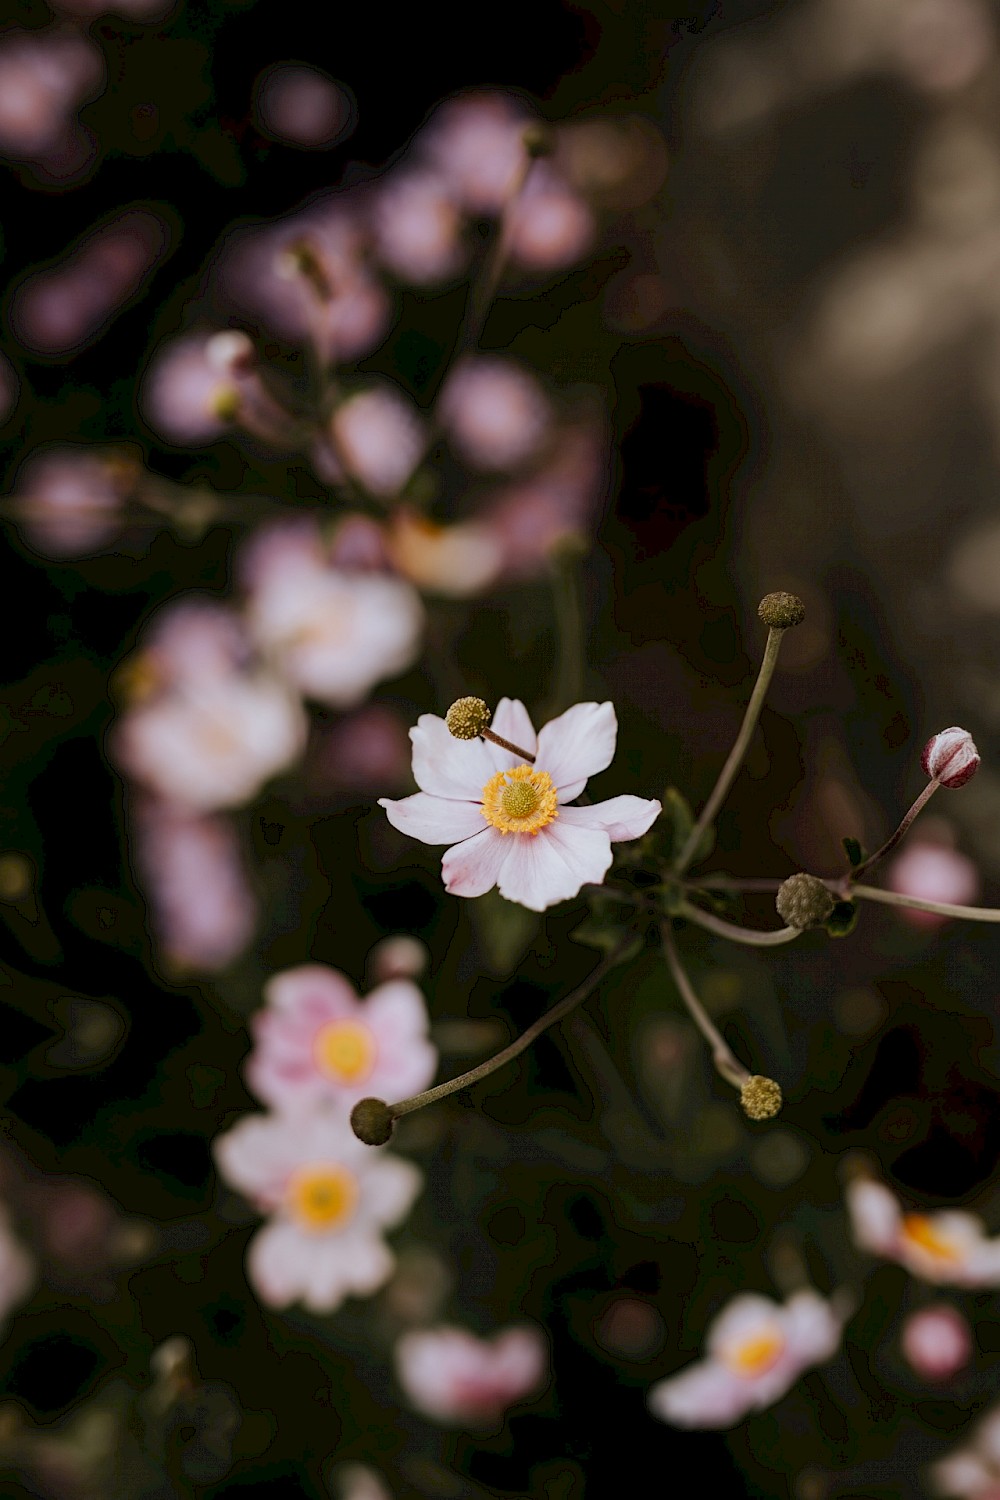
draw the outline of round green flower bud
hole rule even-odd
[[[364,1143],[373,1146],[384,1145],[390,1138],[394,1129],[395,1121],[385,1102],[372,1096],[359,1101],[351,1111],[350,1122],[355,1135]]]
[[[776,903],[777,912],[787,926],[802,929],[818,926],[825,922],[834,909],[834,898],[821,880],[804,872],[793,875],[784,881],[777,894]]]
[[[462,740],[473,740],[490,724],[491,711],[482,699],[469,696],[455,701],[448,710],[445,719],[446,725],[452,736]]]
[[[805,616],[805,607],[801,599],[791,593],[780,591],[767,594],[760,602],[757,616],[771,629],[786,629],[800,624]]]
[[[778,1083],[774,1080],[762,1075],[751,1075],[741,1088],[740,1102],[745,1113],[750,1119],[759,1121],[773,1118],[780,1112],[783,1100],[782,1091]]]

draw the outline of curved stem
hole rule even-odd
[[[850,885],[862,874],[886,856],[903,838],[915,819],[941,783],[933,778],[917,798],[903,818],[898,827],[888,840],[877,851],[851,870],[848,879]]]
[[[402,1101],[386,1106],[392,1118],[398,1118],[468,1087],[486,1077],[516,1057],[547,1029],[560,1021],[589,996],[616,963],[633,936],[629,934],[616,948],[602,960],[583,983],[549,1010],[505,1048],[483,1063],[454,1078]]]
[[[712,1061],[719,1074],[734,1087],[741,1089],[751,1076],[748,1069],[739,1062],[701,1004],[680,962],[669,921],[661,923],[661,933],[665,957],[676,986],[687,1009],[712,1050]]]
[[[786,944],[800,936],[801,928],[786,927],[772,931],[758,931],[730,923],[687,902],[683,902],[677,914],[718,935],[749,946],[770,947]]]
[[[904,907],[945,916],[994,923],[1000,922],[1000,909],[983,908],[932,901],[867,886],[852,886],[850,895],[883,904]]]
[[[522,758],[533,765],[536,756],[526,751],[504,738],[500,736],[487,727],[480,731],[481,737]]]
[[[705,831],[712,823],[741,765],[761,712],[768,687],[776,666],[783,630],[771,627],[769,632],[757,680],[736,739],[713,790],[692,829],[675,863],[675,874],[682,875],[692,860]]]
[[[684,881],[685,887],[693,892],[702,889],[711,889],[739,891],[750,893],[776,893],[784,882],[784,878],[758,877],[733,877],[722,873]]]

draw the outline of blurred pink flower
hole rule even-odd
[[[257,900],[250,886],[237,831],[229,821],[219,816],[197,816],[169,804],[144,798],[136,807],[132,819],[132,855],[145,899],[156,949],[174,970],[216,972],[224,969],[247,948],[255,932],[259,914]]]
[[[392,308],[386,289],[376,280],[366,262],[365,230],[346,207],[326,200],[279,221],[239,233],[222,251],[218,272],[221,293],[233,307],[259,320],[274,333],[293,342],[311,339],[324,363],[354,360],[370,352],[381,341],[389,325]]]
[[[409,979],[395,979],[381,985],[361,1001],[343,974],[322,964],[306,964],[275,975],[264,987],[266,1006],[251,1021],[255,1044],[244,1068],[249,1088],[263,1103],[287,1113],[307,1111],[326,1101],[346,1111],[361,1098],[373,1096],[389,1100],[408,1097],[427,1087],[436,1072],[437,1053],[428,1039],[428,1018],[423,994]]]
[[[980,876],[973,861],[946,842],[912,835],[908,841],[886,868],[886,884],[891,891],[922,899],[957,904],[968,904],[974,902],[980,891]],[[914,926],[934,928],[948,921],[948,917],[901,906],[897,911],[900,918]]]
[[[66,444],[33,452],[19,468],[12,497],[12,511],[27,544],[42,556],[57,558],[83,557],[98,551],[115,538],[120,530],[124,503],[137,478],[138,470],[129,460],[104,454],[86,445]]]
[[[155,614],[144,629],[141,648],[125,664],[126,685],[140,696],[169,687],[186,683],[208,682],[217,677],[225,677],[250,662],[251,646],[239,617],[229,604],[216,596],[191,592],[167,604]]]
[[[426,946],[421,940],[409,934],[396,934],[380,940],[369,956],[371,971],[378,984],[394,979],[417,979],[427,968],[430,956]]]
[[[267,392],[256,368],[254,344],[245,333],[237,330],[187,335],[161,344],[155,352],[141,384],[140,402],[146,422],[166,441],[183,446],[194,446],[214,440],[238,426],[277,446],[294,444],[293,419]]]
[[[401,390],[387,379],[380,384],[350,396],[336,408],[331,423],[337,456],[346,468],[370,493],[382,497],[394,496],[403,488],[422,458],[427,443],[423,424],[415,406]]]
[[[270,65],[258,78],[254,87],[254,110],[259,127],[272,138],[301,148],[312,149],[329,148],[345,134],[352,120],[353,106],[345,91],[324,72],[307,64],[283,62]]]
[[[169,241],[169,228],[160,216],[142,209],[119,213],[112,221],[91,232],[68,256],[49,269],[33,274],[16,288],[10,301],[10,321],[14,335],[24,347],[41,354],[61,354],[80,349],[104,332],[113,316],[135,295],[153,266],[165,254]]]
[[[967,1319],[951,1304],[943,1303],[921,1309],[906,1316],[901,1333],[901,1348],[906,1361],[918,1376],[928,1382],[947,1380],[968,1364],[973,1352],[972,1334]]]
[[[313,1312],[335,1311],[349,1294],[370,1296],[391,1276],[396,1260],[382,1238],[382,1231],[405,1218],[422,1186],[421,1172],[411,1163],[356,1139],[346,1117],[335,1111],[317,1110],[310,1114],[247,1116],[212,1144],[217,1165],[222,1178],[245,1195],[271,1221],[254,1235],[247,1250],[247,1276],[264,1303],[279,1308],[298,1300]]]
[[[522,104],[511,96],[498,91],[468,94],[441,104],[417,137],[418,149],[440,175],[458,202],[471,214],[498,214],[516,187],[527,158],[522,135],[533,120]]]
[[[733,1298],[709,1326],[706,1337],[707,1357],[650,1388],[648,1406],[658,1418],[678,1426],[697,1428],[726,1428],[736,1425],[748,1412],[772,1405],[786,1393],[806,1369],[829,1360],[839,1347],[844,1319],[842,1312],[810,1288],[796,1292],[783,1304],[753,1293],[742,1293]]]
[[[420,285],[445,280],[457,274],[468,259],[468,247],[464,240],[461,211],[441,177],[432,172],[403,168],[389,173],[378,187],[372,210],[372,223],[376,254],[385,266],[402,280]]]
[[[0,152],[16,160],[43,163],[65,153],[72,137],[75,112],[85,100],[95,97],[104,81],[105,64],[102,52],[89,38],[70,28],[54,27],[39,31],[12,30],[0,39]]]
[[[974,1427],[971,1440],[931,1466],[929,1472],[932,1492],[956,1500],[996,1500],[1000,1492],[1000,1407],[994,1406]]]
[[[419,653],[424,614],[417,592],[405,580],[374,571],[353,571],[327,566],[318,530],[310,523],[264,528],[249,550],[242,574],[249,582],[245,621],[254,642],[278,672],[306,696],[336,707],[351,707],[361,702],[377,681],[394,676],[411,665]]]
[[[581,258],[591,246],[596,230],[593,214],[588,206],[547,162],[535,163],[522,191],[510,208],[506,231],[511,259],[528,270],[545,272],[569,266]]]
[[[490,529],[501,551],[501,575],[513,579],[532,577],[545,569],[556,549],[565,544],[579,544],[587,538],[593,525],[595,512],[608,483],[609,457],[604,422],[596,415],[591,423],[568,428],[558,435],[552,454],[539,471],[493,494],[481,507],[479,521]]]
[[[404,1333],[395,1346],[396,1375],[411,1404],[421,1413],[442,1424],[478,1428],[498,1426],[509,1407],[538,1391],[548,1379],[548,1344],[539,1329],[528,1326],[508,1328],[485,1340],[463,1328],[446,1325]]]
[[[33,1258],[11,1228],[6,1209],[0,1204],[0,1320],[5,1319],[15,1307],[29,1296],[37,1278],[36,1266]]]
[[[473,468],[489,471],[517,468],[537,453],[553,421],[551,404],[537,379],[515,362],[492,356],[473,356],[461,360],[451,369],[442,389],[437,408],[438,420],[459,457]]]
[[[389,557],[395,569],[424,591],[454,598],[474,597],[489,587],[498,577],[503,560],[503,551],[493,528],[476,520],[439,525],[420,513],[399,505],[394,510],[385,539]]]
[[[257,671],[186,680],[168,691],[126,710],[112,731],[108,748],[117,767],[161,798],[196,814],[243,805],[256,795],[267,780],[300,757],[306,745],[307,720],[299,700],[281,682],[266,673]]]
[[[612,703],[579,703],[543,727],[537,736],[522,702],[502,698],[490,724],[499,736],[535,756],[534,765],[488,741],[453,739],[443,718],[424,713],[410,732],[413,743],[413,775],[421,791],[403,800],[378,799],[393,826],[426,844],[451,844],[441,863],[446,890],[470,898],[499,886],[501,896],[537,911],[575,896],[585,883],[601,883],[612,861],[611,842],[640,838],[662,810],[659,802],[626,795],[579,808],[566,805],[583,791],[588,777],[608,768],[614,755],[618,726]]]
[[[913,1276],[930,1283],[974,1288],[1000,1285],[1000,1236],[987,1239],[981,1219],[962,1211],[947,1210],[930,1213],[905,1213],[895,1195],[882,1184],[863,1176],[848,1183],[844,1194],[855,1241],[859,1248],[902,1264]]]

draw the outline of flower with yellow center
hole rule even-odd
[[[785,1349],[786,1340],[779,1328],[775,1326],[743,1340],[725,1351],[722,1355],[723,1362],[737,1374],[750,1378],[760,1375],[772,1367]]]
[[[427,844],[449,844],[441,863],[446,890],[464,897],[477,897],[496,887],[502,897],[536,911],[575,897],[584,884],[601,884],[612,862],[611,842],[641,838],[662,809],[659,802],[626,795],[582,806],[574,805],[589,777],[607,768],[614,754],[618,723],[611,703],[578,703],[536,732],[523,703],[502,697],[493,713],[490,738],[454,738],[445,719],[425,713],[411,731],[414,778],[420,790],[404,800],[379,799],[394,827]]]
[[[1000,1236],[988,1237],[982,1219],[965,1211],[946,1209],[929,1213],[905,1212],[897,1197],[884,1185],[862,1174],[847,1183],[845,1196],[855,1241],[862,1249],[901,1263],[912,1275],[931,1283],[970,1287],[1000,1286]]]
[[[375,1040],[369,1028],[357,1022],[347,1020],[329,1022],[317,1033],[313,1046],[313,1055],[320,1070],[336,1082],[356,1085],[369,1076],[374,1065],[377,1053]]]
[[[324,1233],[340,1227],[354,1214],[358,1198],[358,1181],[354,1175],[341,1166],[327,1163],[311,1163],[296,1168],[291,1174],[286,1185],[286,1210],[299,1227],[311,1233]]]
[[[482,789],[482,816],[504,835],[516,833],[534,836],[558,816],[557,792],[548,773],[523,764],[510,770],[497,772]]]
[[[936,1228],[931,1216],[915,1213],[903,1215],[901,1232],[903,1237],[926,1254],[946,1262],[959,1262],[962,1258],[962,1251]]]

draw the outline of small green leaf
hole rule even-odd
[[[663,812],[658,826],[670,837],[670,860],[675,861],[684,849],[695,823],[693,812],[687,800],[676,787],[669,786],[663,794]],[[702,860],[711,853],[715,843],[715,833],[712,827],[704,829],[692,858],[693,863]]]
[[[865,857],[863,847],[857,839],[850,837],[845,837],[842,842],[847,858],[852,869],[863,863]]]
[[[858,909],[855,902],[850,901],[837,901],[831,914],[824,924],[827,933],[832,937],[844,937],[850,934],[853,930],[858,918]]]

